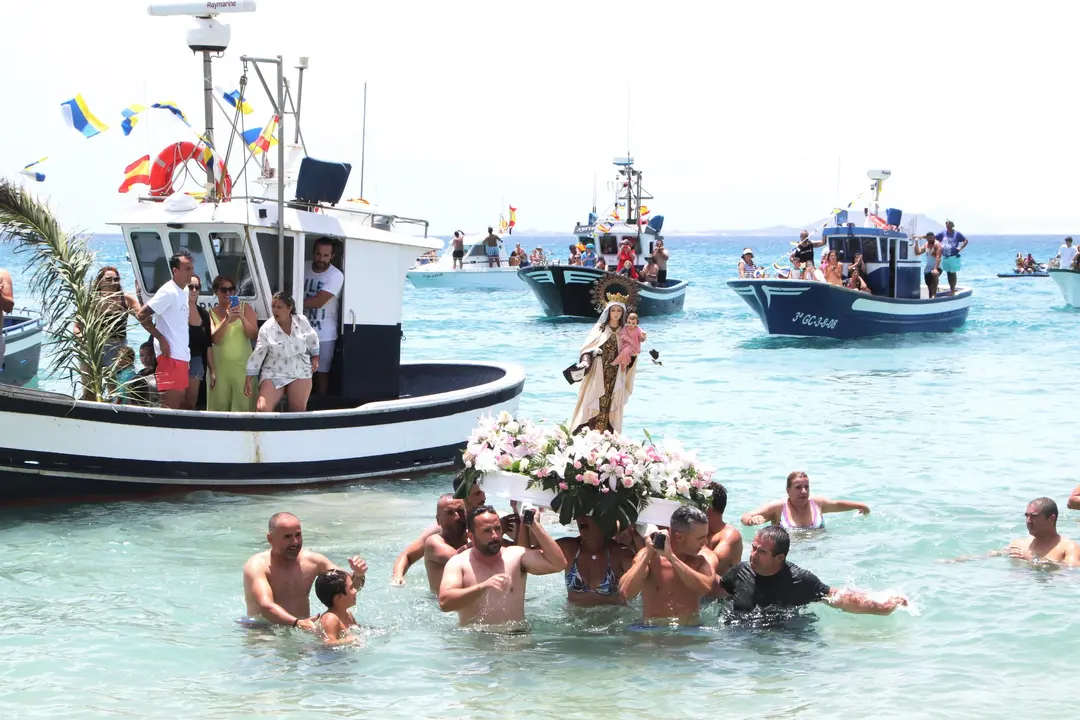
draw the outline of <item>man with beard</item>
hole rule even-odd
[[[537,520],[528,525],[540,548],[529,549],[519,546],[504,547],[502,521],[493,507],[486,505],[475,508],[469,515],[467,525],[472,547],[450,559],[446,564],[439,592],[440,609],[444,612],[458,611],[460,625],[486,625],[493,626],[524,621],[524,604],[527,574],[544,575],[565,571],[567,564],[561,549]],[[525,519],[530,520],[535,516],[530,512]]]
[[[338,334],[340,295],[344,281],[343,273],[331,264],[334,256],[334,245],[332,239],[321,237],[315,240],[312,251],[312,262],[305,275],[303,308],[308,321],[319,337],[320,344],[319,365],[313,376],[313,394],[322,395],[326,393]]]
[[[694,627],[700,624],[699,613],[701,600],[709,593],[714,584],[713,555],[706,547],[709,536],[708,519],[702,511],[689,506],[681,506],[671,516],[669,533],[655,532],[646,539],[646,545],[635,557],[631,567],[620,580],[620,590],[628,601],[642,593],[645,624],[656,624],[660,622]]]
[[[290,513],[280,512],[270,518],[267,539],[271,549],[253,555],[244,566],[243,581],[249,624],[256,624],[260,618],[268,624],[284,625],[309,631],[315,628],[310,613],[309,594],[317,576],[337,567],[323,555],[303,549],[300,520]],[[359,555],[348,558],[348,563],[353,572],[352,578],[353,586],[359,589],[363,587],[368,565]]]
[[[463,501],[455,498],[453,494],[444,494],[439,500],[437,507],[437,522],[440,528],[439,532],[428,536],[424,543],[424,557],[430,591],[438,593],[446,564],[466,543],[466,522],[465,505]]]
[[[430,537],[441,532],[441,523],[437,522],[430,526],[415,540],[406,547],[398,556],[392,570],[392,586],[405,586],[405,576],[412,565],[425,556],[425,543]],[[464,498],[464,512],[466,517],[477,507],[486,504],[486,495],[478,482],[473,482],[468,493]],[[463,472],[458,472],[453,481],[453,487],[456,494],[464,480]],[[437,584],[432,590],[437,592]]]

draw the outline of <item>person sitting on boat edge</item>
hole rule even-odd
[[[139,375],[134,368],[135,360],[134,350],[127,344],[119,349],[116,359],[116,386],[113,401],[119,404],[133,405],[137,404],[136,386],[140,381]]]
[[[619,581],[632,565],[634,553],[614,539],[606,537],[592,516],[577,518],[578,536],[562,537],[557,542],[568,564],[565,576],[568,603],[579,607],[592,607],[600,605],[625,605],[626,601],[620,591]]]
[[[786,487],[788,497],[784,500],[769,503],[741,516],[742,525],[753,526],[769,522],[789,530],[825,529],[824,514],[856,510],[861,515],[870,514],[870,508],[866,504],[854,501],[834,500],[820,496],[810,497],[810,480],[804,471],[793,471],[788,475]]]
[[[157,407],[160,403],[160,397],[157,389],[156,370],[156,358],[152,339],[148,339],[139,348],[140,353],[139,357],[143,368],[136,373],[136,378],[132,381],[130,393],[131,404],[148,407]]]
[[[942,259],[941,268],[946,273],[952,295],[956,293],[957,279],[957,274],[961,268],[961,260],[960,253],[968,244],[967,238],[961,233],[955,230],[954,223],[950,220],[945,221],[945,231],[936,234],[936,240],[942,245]]]
[[[488,234],[484,241],[485,248],[485,252],[488,262],[488,267],[496,266],[501,267],[501,262],[499,256],[499,246],[500,240],[498,236],[494,234],[492,227],[487,227]]]
[[[608,268],[606,260],[602,254],[598,254],[596,262],[596,269],[604,272],[608,272]]]
[[[188,369],[190,359],[188,323],[189,313],[187,287],[194,273],[193,256],[185,249],[181,249],[168,260],[172,279],[164,283],[155,294],[138,312],[136,317],[155,341],[155,352],[157,357],[156,378],[162,406],[172,409],[182,409],[189,380]]]
[[[519,266],[523,268],[531,266],[531,262],[527,251],[522,247],[520,242],[516,243],[515,252],[517,255]]]
[[[245,564],[243,570],[243,583],[247,615],[243,623],[251,626],[266,625],[283,625],[310,631],[314,629],[314,622],[311,618],[309,595],[317,575],[338,568],[323,555],[304,549],[301,524],[296,516],[287,512],[280,512],[270,517],[266,539],[271,548],[252,555]],[[348,558],[348,564],[352,571],[352,584],[358,589],[362,588],[366,580],[367,564],[359,555]]]
[[[446,565],[439,591],[439,605],[443,612],[458,612],[460,625],[512,626],[525,621],[524,606],[528,574],[543,575],[564,571],[567,565],[563,552],[539,522],[539,512],[531,516],[530,531],[539,544],[539,549],[528,549],[518,546],[504,547],[502,540],[503,526],[498,514],[491,506],[485,505],[474,509],[467,518],[471,548],[451,558]]]
[[[865,279],[866,273],[866,267],[861,254],[856,254],[854,259],[849,268],[849,278],[846,287],[861,292],[872,293],[870,288]]]
[[[754,254],[750,248],[744,248],[741,258],[738,264],[738,277],[741,279],[750,279],[758,277],[760,270],[753,262]]]
[[[312,385],[312,374],[318,370],[320,359],[320,340],[304,315],[297,314],[294,299],[283,291],[273,295],[271,307],[272,318],[264,323],[259,332],[255,348],[248,360],[244,394],[253,397],[253,380],[258,379],[258,398],[256,410],[260,412],[274,412],[283,395],[287,398],[289,412],[304,412],[306,408]]]
[[[349,633],[350,629],[359,626],[349,608],[355,607],[358,588],[353,586],[351,576],[339,569],[334,569],[318,574],[314,584],[315,596],[326,606],[327,610],[318,616],[320,628],[327,644],[335,645],[356,642],[357,636]]]
[[[530,263],[533,265],[540,265],[545,263],[546,261],[543,249],[538,246],[533,251],[530,258]]]
[[[937,294],[941,271],[942,252],[941,245],[936,240],[936,236],[928,231],[924,236],[925,244],[920,246],[917,238],[914,243],[914,252],[916,256],[926,254],[924,266],[924,280],[926,284],[929,298],[933,299]]]
[[[645,546],[636,555],[630,568],[620,580],[620,590],[628,602],[641,593],[643,600],[643,617],[646,624],[652,624],[658,621],[687,626],[699,626],[701,600],[712,590],[715,577],[710,556],[713,554],[705,548],[708,538],[708,519],[702,511],[684,504],[674,511],[669,522],[669,532],[658,531],[647,537]]]
[[[791,537],[783,527],[771,526],[759,530],[752,542],[750,559],[732,567],[720,580],[718,584],[721,595],[733,597],[732,609],[738,614],[748,613],[758,608],[778,607],[791,608],[808,605],[820,601],[845,612],[861,614],[890,615],[896,608],[908,605],[907,597],[896,595],[880,601],[872,599],[862,592],[855,590],[839,590],[824,583],[814,574],[787,561]]]
[[[642,281],[643,281],[651,286],[657,286],[658,282],[659,270],[654,256],[649,256],[647,259],[646,265],[642,272]]]
[[[830,250],[823,258],[823,272],[825,281],[830,285],[843,286],[842,271],[842,265],[839,260],[836,250]]]

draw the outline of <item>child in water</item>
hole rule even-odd
[[[315,593],[319,600],[329,609],[319,617],[319,623],[328,644],[343,644],[357,641],[355,636],[347,633],[350,628],[358,626],[349,608],[355,607],[357,590],[352,583],[352,577],[343,570],[335,569],[318,575],[314,584]]]
[[[627,324],[618,331],[621,348],[613,363],[624,367],[624,369],[629,366],[632,359],[640,353],[641,343],[648,336],[638,325],[638,316],[636,312],[630,312],[627,317]]]

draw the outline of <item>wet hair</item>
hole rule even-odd
[[[803,471],[792,471],[787,477],[786,484],[786,488],[790,489],[795,479],[802,477],[809,480],[807,474]]]
[[[475,521],[478,516],[486,514],[494,514],[498,516],[497,512],[493,506],[486,504],[475,508],[468,514],[467,521],[467,527],[470,532],[475,532]]]
[[[329,610],[333,607],[334,600],[337,596],[346,594],[346,581],[349,576],[346,572],[340,569],[333,569],[318,575],[313,586],[317,597]]]
[[[1048,519],[1052,516],[1058,516],[1059,513],[1057,504],[1053,499],[1046,497],[1041,497],[1034,500],[1029,503],[1039,514]]]
[[[214,278],[211,286],[214,293],[218,292],[223,284],[227,283],[236,288],[236,283],[229,275],[219,275]]]
[[[670,529],[674,532],[684,533],[689,531],[694,524],[708,524],[707,516],[700,510],[694,507],[687,505],[682,505],[672,513],[669,525]]]
[[[323,236],[316,239],[313,243],[313,248],[320,246],[326,246],[330,247],[332,254],[335,248],[335,242],[330,238]]]
[[[723,514],[727,505],[727,492],[725,487],[721,484],[716,482],[711,482],[708,487],[712,490],[711,502],[711,506],[714,511]]]
[[[272,297],[272,299],[280,301],[288,307],[290,314],[295,315],[296,313],[296,308],[295,301],[291,295],[283,291],[275,293]]]
[[[189,250],[185,248],[181,248],[169,258],[169,269],[174,271],[180,268],[181,260],[185,259],[193,263],[193,257]]]
[[[99,290],[105,274],[110,271],[116,273],[119,282],[120,273],[115,266],[107,265],[100,269],[95,278],[93,285],[94,290]]]
[[[774,546],[771,554],[775,557],[781,555],[787,555],[790,548],[790,537],[787,531],[782,527],[778,525],[770,525],[758,531],[756,537],[763,540],[768,539],[773,541]]]
[[[268,532],[272,533],[276,528],[279,521],[286,518],[292,518],[298,520],[296,516],[288,512],[278,512],[269,518],[268,527]]]

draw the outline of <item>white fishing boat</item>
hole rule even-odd
[[[451,465],[481,415],[514,409],[524,386],[524,371],[516,365],[449,360],[431,363],[401,363],[402,296],[406,271],[421,254],[442,244],[427,235],[427,223],[356,203],[339,204],[352,166],[308,157],[299,131],[287,164],[285,122],[300,117],[301,96],[291,97],[282,59],[243,57],[244,72],[239,91],[244,94],[248,70],[277,69],[276,96],[266,95],[279,119],[276,168],[252,158],[243,141],[244,163],[261,168],[261,193],[244,194],[209,163],[205,199],[173,192],[171,174],[167,188],[151,185],[151,193],[114,223],[123,235],[145,301],[170,278],[168,258],[183,247],[191,253],[205,293],[198,304],[212,306],[211,279],[218,274],[231,276],[261,322],[269,318],[271,294],[282,290],[301,300],[315,239],[330,238],[337,250],[334,262],[344,274],[338,338],[327,396],[316,399],[304,413],[228,413],[187,411],[87,402],[56,393],[0,385],[0,498],[99,495],[166,489],[292,487],[406,473]],[[202,76],[211,119],[211,57],[226,50],[229,29],[213,17],[198,17],[187,44],[203,56]],[[216,12],[253,11],[250,0],[212,4]],[[194,14],[189,3],[172,14],[208,15],[205,8]]]
[[[42,344],[45,335],[42,319],[38,312],[24,308],[18,308],[13,313],[4,315],[2,333],[4,349],[3,361],[0,365],[0,383],[10,385],[23,386],[32,380],[38,371]]]
[[[453,245],[451,241],[436,261],[424,264],[417,264],[405,275],[413,286],[419,288],[440,288],[466,290],[505,290],[524,291],[528,289],[518,276],[519,266],[511,267],[502,235],[495,233],[500,240],[498,247],[498,264],[491,267],[484,242],[488,235],[484,234],[465,238],[461,268],[454,268]]]
[[[1071,269],[1051,268],[1046,271],[1059,288],[1066,303],[1073,307],[1080,307],[1080,271]]]

